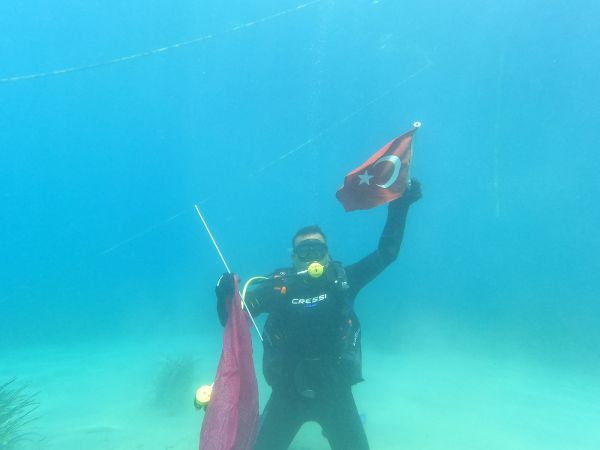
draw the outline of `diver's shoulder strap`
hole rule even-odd
[[[338,261],[333,261],[329,264],[327,273],[328,279],[334,285],[336,289],[343,292],[348,290],[349,286],[346,271],[343,265]]]
[[[270,276],[275,279],[279,279],[289,277],[290,275],[295,273],[294,269],[293,268],[285,267],[281,267],[283,268],[278,268],[273,271]]]
[[[279,268],[273,271],[270,276],[270,280],[274,286],[284,286],[288,284],[296,273],[293,268],[283,267],[284,268]]]
[[[329,263],[325,272],[326,281],[332,285],[335,290],[342,292],[348,291],[349,287],[348,278],[344,266],[338,261],[333,261]],[[301,279],[294,269],[295,268],[280,268],[273,271],[269,278],[270,282],[270,285],[277,289],[284,287],[292,286],[301,281]]]

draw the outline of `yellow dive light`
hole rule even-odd
[[[317,262],[313,262],[308,266],[307,271],[308,275],[313,278],[318,278],[322,276],[324,271],[324,267],[321,263]]]
[[[194,404],[197,409],[206,409],[210,400],[213,386],[211,385],[204,385],[197,389],[194,400]]]

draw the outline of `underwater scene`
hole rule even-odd
[[[600,138],[600,30],[599,1],[482,0],[453,2],[376,0],[181,0],[77,2],[33,0],[0,4],[0,450],[249,450],[253,449],[590,450],[600,449]]]

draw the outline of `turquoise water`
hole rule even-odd
[[[0,383],[15,377],[40,404],[23,448],[68,449],[196,449],[203,412],[195,411],[185,393],[213,380],[223,332],[216,318],[213,287],[223,267],[192,205],[199,203],[231,267],[245,279],[289,263],[290,236],[303,225],[318,223],[327,232],[332,256],[351,264],[375,248],[386,208],[346,214],[333,195],[347,173],[377,149],[420,119],[412,172],[423,184],[424,198],[411,209],[400,259],[361,293],[356,306],[363,325],[365,381],[354,390],[373,449],[599,449],[597,423],[600,412],[599,250],[600,196],[597,126],[600,121],[598,3],[487,1],[454,3],[373,1],[149,2],[96,2],[0,4],[0,255]],[[309,423],[293,443],[295,449],[326,449],[318,427]],[[160,377],[174,360],[191,363],[177,387]],[[161,385],[174,400],[170,408],[155,400]],[[262,404],[269,392],[260,373]],[[261,351],[255,341],[257,369]]]

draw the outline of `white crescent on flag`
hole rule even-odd
[[[376,185],[380,187],[386,189],[393,185],[397,179],[399,175],[402,163],[399,157],[395,155],[389,155],[383,157],[376,161],[373,167],[377,166],[379,163],[387,161],[394,165],[394,169],[389,179],[385,183]]]

